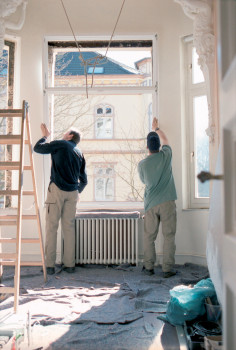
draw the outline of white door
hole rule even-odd
[[[223,326],[224,350],[236,350],[236,0],[218,0],[219,60],[220,69],[219,80],[220,91],[219,89],[221,129],[222,133],[223,147],[224,179],[224,209],[222,214],[224,219],[224,230],[222,239],[223,245],[223,254],[222,258],[223,264]]]

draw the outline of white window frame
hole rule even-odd
[[[122,86],[124,87],[116,86],[93,86],[92,88],[88,85],[87,91],[89,95],[115,95],[113,94],[121,95],[128,94],[126,95],[147,94],[152,94],[153,108],[153,115],[158,115],[157,106],[158,106],[157,95],[158,68],[157,57],[157,34],[149,35],[135,35],[113,36],[113,40],[126,41],[152,40],[152,86]],[[50,121],[50,117],[48,113],[48,107],[49,95],[53,94],[85,94],[85,87],[70,87],[66,86],[58,87],[48,87],[48,42],[53,41],[61,42],[70,41],[74,41],[74,36],[46,36],[44,39],[43,66],[43,78],[44,100],[44,121],[49,125]],[[76,36],[78,42],[83,41],[109,41],[111,36],[96,36]],[[130,202],[114,202],[114,207],[116,208],[125,206],[127,208],[140,208],[140,203]],[[45,184],[48,183],[50,174],[50,160],[44,160],[44,168]],[[92,204],[80,203],[80,208],[90,208]],[[46,185],[45,187],[44,199],[46,196]]]
[[[196,176],[195,161],[195,137],[194,122],[193,105],[194,97],[203,96],[207,96],[207,87],[205,81],[197,84],[192,84],[192,58],[193,40],[192,36],[184,38],[183,42],[184,60],[185,90],[185,120],[186,142],[185,146],[187,158],[185,164],[185,178],[184,176],[185,184],[184,189],[185,193],[184,198],[184,207],[188,209],[209,209],[209,197],[199,198],[195,197],[195,190],[196,182],[199,181]]]

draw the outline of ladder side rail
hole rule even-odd
[[[24,101],[23,100],[22,115],[21,131],[20,154],[20,165],[19,169],[18,192],[18,197],[17,220],[17,224],[16,247],[16,253],[17,255],[15,267],[15,279],[14,283],[15,287],[14,298],[14,312],[17,312],[18,308],[19,299],[20,279],[20,274],[21,252],[21,247],[22,225],[22,205],[23,183],[23,176],[24,158],[24,154],[25,142],[24,144],[25,136],[25,129],[26,113],[26,109],[28,109],[28,104]]]
[[[39,233],[40,247],[42,262],[44,277],[45,283],[47,280],[47,276],[45,260],[44,248],[42,230],[40,216],[40,212],[39,208],[37,190],[34,164],[33,151],[32,149],[31,132],[30,128],[29,113],[27,109],[26,118],[26,124],[28,140],[29,154],[31,168],[32,178],[33,188],[34,194],[35,208],[37,219],[38,231]]]

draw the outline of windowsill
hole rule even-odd
[[[79,202],[77,208],[77,212],[84,211],[93,211],[97,210],[101,211],[102,210],[106,211],[107,210],[112,211],[110,210],[117,211],[136,211],[143,212],[144,210],[143,203],[137,202]]]
[[[184,208],[183,207],[182,212],[197,211],[209,211],[209,208]]]

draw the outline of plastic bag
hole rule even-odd
[[[200,316],[204,315],[206,311],[205,306],[205,300],[208,296],[212,299],[216,298],[216,294],[214,286],[211,279],[202,280],[192,287],[182,285],[174,287],[170,292],[171,297],[169,302],[167,306],[167,311],[165,319],[173,325],[183,325],[185,321],[190,321]]]

